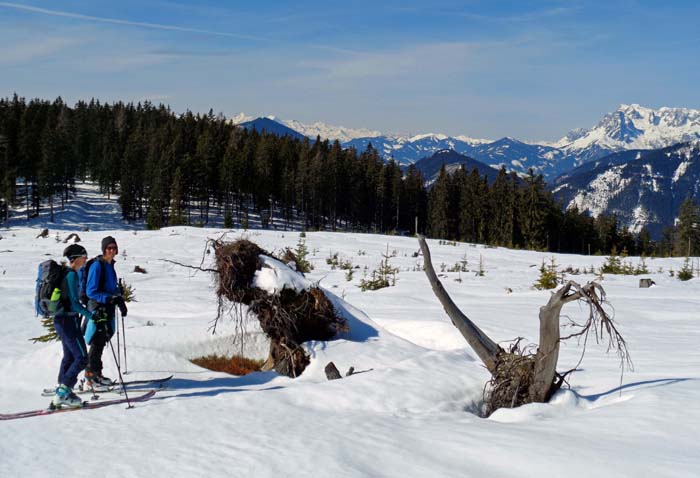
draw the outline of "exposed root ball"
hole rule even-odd
[[[525,355],[518,353],[503,352],[499,355],[491,381],[487,384],[488,390],[485,394],[486,408],[484,412],[487,417],[499,408],[514,408],[533,401],[530,397],[530,387],[534,381],[535,355]]]
[[[270,255],[251,241],[241,239],[230,243],[215,243],[215,255],[218,272],[217,283],[217,297],[225,298],[232,302],[242,302],[249,305],[255,294],[250,288],[255,272],[260,269],[259,254]]]
[[[262,265],[259,255],[271,255],[250,241],[240,240],[231,243],[215,243],[218,277],[217,294],[220,300],[219,312],[225,311],[222,299],[232,302],[240,302],[249,306],[249,310],[257,316],[262,329],[271,340],[270,356],[265,368],[273,368],[282,374],[295,377],[301,374],[310,361],[300,344],[310,340],[329,340],[339,332],[348,330],[346,321],[337,314],[331,302],[319,288],[315,287],[300,292],[290,289],[284,289],[276,294],[271,294],[264,290],[252,287],[253,278]]]

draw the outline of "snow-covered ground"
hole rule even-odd
[[[655,287],[640,290],[637,276],[606,276],[603,282],[636,367],[621,378],[618,358],[601,344],[590,343],[580,371],[571,377],[571,390],[561,391],[552,402],[499,411],[487,420],[475,415],[488,374],[441,309],[420,267],[417,241],[413,238],[357,234],[307,233],[306,241],[314,269],[307,278],[320,282],[350,322],[351,332],[339,340],[306,344],[313,361],[296,381],[271,372],[235,377],[198,368],[188,359],[210,353],[235,353],[242,347],[233,341],[234,323],[226,320],[214,336],[207,330],[217,310],[211,277],[160,260],[199,265],[207,238],[246,236],[268,250],[296,247],[299,232],[222,230],[181,227],[149,232],[121,226],[116,210],[105,202],[100,217],[83,219],[75,201],[46,239],[36,238],[40,224],[24,225],[14,222],[0,233],[0,412],[7,413],[45,407],[50,400],[39,393],[55,382],[61,351],[60,343],[34,344],[27,339],[43,333],[32,306],[36,265],[48,257],[59,259],[65,244],[55,241],[77,231],[90,254],[97,254],[101,238],[109,233],[119,240],[118,274],[135,287],[137,302],[131,304],[126,323],[129,379],[175,374],[169,389],[127,411],[123,406],[0,422],[0,477],[84,476],[123,477],[313,476],[598,477],[697,477],[699,473],[698,440],[700,436],[700,279],[681,282],[667,274],[682,267],[682,259],[648,259]],[[436,268],[453,266],[466,255],[469,269],[475,271],[482,256],[486,275],[478,278],[474,273],[444,273],[443,283],[459,307],[496,341],[508,341],[520,336],[536,343],[538,335],[538,310],[551,293],[532,289],[541,262],[552,254],[429,241]],[[395,287],[363,293],[358,286],[365,270],[375,270],[388,247],[392,265],[400,269]],[[245,355],[264,358],[267,346],[254,321],[248,321]],[[559,266],[581,268],[599,267],[605,258],[555,254]],[[329,383],[322,369],[331,360],[343,373],[350,367],[370,371]],[[349,283],[343,270],[331,270],[325,259],[336,253],[359,267]],[[559,370],[571,369],[579,360],[581,348],[570,342],[562,348]],[[570,303],[562,312],[574,319],[585,316],[585,309]],[[116,377],[116,369],[107,348],[105,375]],[[570,276],[581,282],[593,279],[593,275]],[[132,272],[136,264],[148,270],[146,275]],[[115,230],[96,230],[99,221]],[[94,232],[80,232],[88,224]]]

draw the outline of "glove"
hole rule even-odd
[[[111,305],[116,305],[119,309],[122,316],[125,317],[127,316],[128,310],[126,306],[125,302],[122,296],[120,295],[115,295],[111,297],[110,296],[108,303]]]
[[[118,307],[122,316],[122,317],[126,317],[128,313],[128,310],[126,305],[123,299],[121,299],[117,304]]]
[[[118,307],[122,316],[125,317],[127,316],[128,310],[126,306],[125,302],[122,296],[121,295],[117,295],[112,297],[113,301],[112,303]]]

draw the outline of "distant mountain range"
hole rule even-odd
[[[700,111],[681,108],[661,108],[656,110],[634,104],[622,105],[615,111],[604,116],[601,121],[592,128],[574,130],[555,143],[534,144],[507,137],[495,141],[472,138],[464,135],[453,137],[442,134],[425,134],[408,137],[382,134],[376,131],[331,126],[317,122],[310,126],[296,121],[285,121],[274,117],[260,118],[254,120],[242,114],[232,120],[243,125],[258,124],[255,129],[272,131],[272,122],[279,124],[301,135],[315,139],[318,135],[323,139],[338,140],[346,147],[353,147],[359,151],[364,151],[369,143],[386,159],[393,158],[401,165],[411,164],[442,150],[450,149],[499,169],[503,164],[508,170],[524,174],[531,168],[551,182],[554,178],[578,166],[620,151],[641,149],[646,150],[663,148],[677,143],[700,139]],[[261,120],[265,120],[265,128],[259,127]],[[285,129],[283,134],[293,134]]]
[[[289,136],[295,139],[305,139],[304,135],[292,129],[281,123],[269,118],[259,118],[241,123],[238,125],[249,130],[255,130],[259,132],[265,132],[280,136]]]
[[[422,173],[428,184],[432,183],[436,180],[444,163],[447,171],[451,173],[463,165],[467,173],[470,173],[473,169],[477,169],[481,176],[486,176],[489,182],[493,182],[498,174],[498,170],[483,163],[464,155],[458,153],[453,150],[441,150],[429,157],[424,158],[414,163],[415,168]]]
[[[622,105],[615,111],[606,115],[596,126],[588,130],[574,130],[554,145],[569,155],[574,156],[580,164],[606,156],[612,152],[634,149],[650,150],[663,148],[676,144],[700,139],[700,111],[682,108],[661,108],[656,110],[634,104],[630,105]]]
[[[700,202],[700,111],[681,108],[661,108],[656,110],[634,104],[620,106],[617,110],[605,115],[593,128],[573,130],[556,143],[532,144],[505,137],[495,141],[471,138],[467,136],[450,137],[442,134],[428,134],[409,137],[379,134],[373,131],[338,128],[318,123],[310,126],[269,117],[252,120],[240,114],[236,119],[245,119],[242,126],[284,135],[339,140],[343,146],[364,151],[370,143],[386,159],[393,158],[403,166],[414,164],[424,175],[429,183],[435,180],[443,163],[450,172],[462,165],[470,172],[475,167],[492,182],[500,166],[523,175],[531,168],[542,175],[552,187],[554,196],[566,207],[576,207],[593,215],[616,214],[623,225],[636,233],[646,226],[654,238],[660,238],[663,229],[674,224],[681,202],[688,196]]]
[[[664,228],[673,225],[683,200],[690,196],[696,201],[700,200],[700,141],[696,140],[656,150],[635,150],[619,152],[587,163],[555,179],[553,194],[566,208],[575,206],[582,211],[587,211],[594,216],[601,214],[616,214],[623,225],[636,233],[646,226],[653,237],[659,238]]]

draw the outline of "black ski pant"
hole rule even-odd
[[[74,316],[58,316],[54,318],[54,325],[56,332],[61,339],[63,350],[63,356],[58,375],[58,383],[73,388],[77,382],[78,374],[85,368],[88,361],[85,342],[80,329],[78,315]]]
[[[97,320],[95,323],[96,328],[90,339],[88,355],[88,362],[86,371],[98,376],[102,376],[103,364],[102,357],[104,349],[114,333],[115,317],[115,313],[114,306],[105,306],[89,307],[93,304],[89,304],[88,309],[99,310],[97,314],[104,314],[102,318]]]

